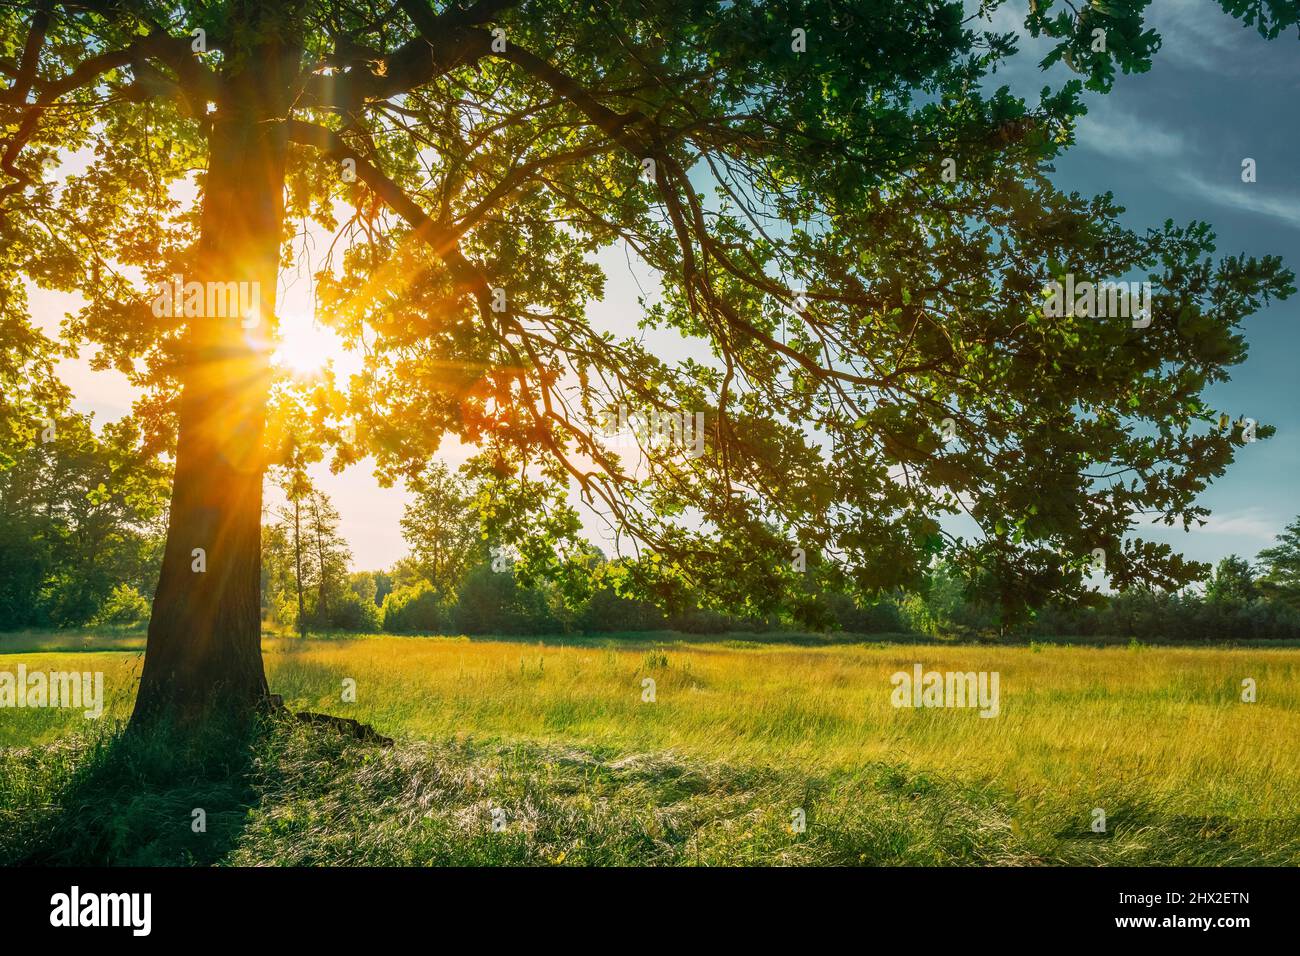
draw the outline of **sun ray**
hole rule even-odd
[[[271,363],[298,377],[306,377],[321,370],[328,364],[342,357],[343,351],[341,340],[332,330],[316,322],[313,316],[303,313],[289,312],[279,317],[278,344],[271,357]]]

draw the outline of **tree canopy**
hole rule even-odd
[[[16,452],[6,467],[0,467],[0,629],[49,626],[81,626],[94,620],[114,592],[120,590],[119,600],[139,599],[153,590],[160,542],[160,512],[164,509],[169,476],[162,462],[138,455],[139,438],[130,422],[110,423],[97,435],[88,416],[67,412],[43,422],[33,444]]]
[[[1300,608],[1300,517],[1296,517],[1276,538],[1276,544],[1261,551],[1257,557],[1261,572],[1258,584],[1262,591],[1283,601],[1293,607]]]

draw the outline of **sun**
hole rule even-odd
[[[290,311],[279,318],[279,343],[271,357],[272,364],[285,369],[296,376],[306,376],[318,371],[331,361],[339,357],[342,352],[340,339],[331,330],[318,324],[312,315]]]

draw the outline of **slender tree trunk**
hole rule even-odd
[[[298,609],[298,616],[297,620],[299,636],[305,638],[307,631],[303,582],[302,557],[302,544],[300,506],[301,502],[299,497],[294,498],[294,538],[295,560],[295,579]]]
[[[183,724],[219,711],[246,718],[269,698],[260,649],[260,524],[264,462],[262,446],[282,223],[287,144],[285,124],[300,59],[300,44],[294,40],[296,0],[233,0],[228,9],[232,48],[209,133],[209,167],[203,186],[201,236],[190,279],[205,283],[247,283],[260,312],[247,316],[192,315],[185,345],[174,483],[163,563],[154,600],[133,725],[159,717]],[[213,299],[205,295],[205,313]]]
[[[326,570],[324,543],[322,537],[322,527],[319,502],[313,493],[312,503],[313,525],[316,542],[317,557],[319,570],[318,589],[318,605],[320,609],[320,619],[325,620],[328,616]]]

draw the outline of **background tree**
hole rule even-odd
[[[299,636],[306,636],[310,630],[337,627],[336,616],[362,601],[362,592],[355,589],[348,572],[352,553],[339,532],[339,516],[328,496],[313,485],[300,456],[291,454],[279,474],[279,484],[286,503],[277,509],[275,520],[264,528],[262,537],[263,603],[278,621],[291,621]],[[364,599],[373,605],[374,582],[362,587],[370,595]]]
[[[320,452],[309,442],[304,442],[301,426],[296,417],[299,408],[280,409],[278,419],[286,424],[280,434],[274,432],[271,440],[278,451],[272,471],[285,502],[277,511],[277,519],[270,533],[269,541],[264,534],[263,550],[269,545],[278,554],[278,548],[286,549],[296,608],[295,626],[300,636],[306,636],[308,626],[307,593],[309,589],[311,534],[307,526],[311,500],[317,492],[308,474],[308,465],[320,459]],[[275,575],[277,582],[283,579],[283,573]]]
[[[97,617],[112,594],[118,591],[113,623],[138,623],[123,618],[136,598],[153,593],[161,552],[161,517],[165,508],[168,473],[161,461],[138,454],[138,437],[130,422],[112,423],[97,435],[89,416],[67,413],[44,421],[31,444],[14,449],[7,467],[0,468],[0,628],[84,625]]]
[[[308,613],[313,623],[320,627],[330,627],[336,625],[334,615],[338,613],[352,591],[348,575],[348,567],[352,559],[349,547],[339,533],[339,515],[326,494],[314,489],[307,497],[305,504],[306,519],[303,531],[311,567],[309,578],[312,586],[314,599]]]
[[[411,551],[411,570],[430,583],[444,602],[454,597],[469,568],[483,557],[484,548],[476,515],[472,508],[477,493],[465,477],[454,474],[441,462],[435,462],[424,472],[410,479],[407,485],[413,497],[405,509],[401,521],[402,534]]]
[[[1128,537],[1138,515],[1185,525],[1204,516],[1195,496],[1228,465],[1244,436],[1215,430],[1202,393],[1246,355],[1239,324],[1270,298],[1290,295],[1292,276],[1274,257],[1211,259],[1215,237],[1203,223],[1130,231],[1112,198],[1060,193],[1046,175],[1073,138],[1083,87],[1105,92],[1118,71],[1146,70],[1160,38],[1143,23],[1144,0],[1078,6],[1032,3],[1024,23],[1080,76],[1027,102],[983,82],[1016,48],[991,26],[992,0],[971,17],[960,1],[612,0],[588,6],[485,0],[464,7],[418,0],[54,1],[0,10],[0,38],[16,57],[3,66],[3,286],[6,329],[24,339],[22,279],[81,294],[87,303],[64,328],[149,392],[136,410],[154,447],[175,451],[175,483],[135,717],[197,715],[216,703],[243,715],[269,698],[259,650],[260,513],[275,346],[277,272],[300,219],[334,229],[338,201],[356,210],[340,230],[342,258],[318,276],[322,317],[366,355],[361,375],[314,391],[311,427],[338,467],[373,453],[385,481],[419,474],[446,435],[477,447],[501,527],[539,528],[518,515],[543,507],[551,532],[515,545],[535,568],[575,520],[520,488],[571,485],[652,561],[636,561],[629,586],[661,598],[681,589],[748,612],[781,607],[791,589],[790,546],[818,552],[861,592],[898,587],[923,575],[943,515],[967,510],[981,534],[948,544],[957,560],[996,569],[1004,611],[1078,591],[1093,548],[1104,548],[1112,584],[1178,584],[1201,572],[1163,546]],[[688,357],[674,361],[591,323],[585,305],[604,291],[597,251],[622,246],[659,277],[641,325],[683,335]],[[1150,327],[1046,313],[1043,288],[1065,276],[1150,278],[1155,288]],[[153,314],[134,274],[151,283],[177,274],[204,283],[247,283],[262,291],[255,315]],[[612,449],[599,422],[621,405],[662,422],[703,413],[699,447],[637,436],[634,453]],[[1297,22],[1293,2],[1221,3],[1269,37]],[[63,149],[90,157],[84,172],[50,183],[43,166]],[[198,208],[180,206],[172,188],[197,168]]]
[[[1207,582],[1206,591],[1206,600],[1213,604],[1236,606],[1248,603],[1259,595],[1255,583],[1255,574],[1249,562],[1232,553],[1219,561]]]
[[[1300,610],[1300,516],[1276,536],[1277,544],[1260,552],[1257,556],[1257,564],[1260,570],[1258,586],[1264,595]]]
[[[275,624],[292,628],[301,634],[299,622],[304,616],[299,614],[298,591],[297,555],[292,544],[290,532],[292,525],[277,514],[274,520],[266,522],[263,527],[261,572],[262,576],[262,605],[265,618]]]

